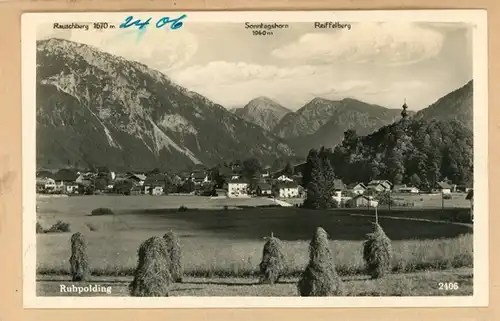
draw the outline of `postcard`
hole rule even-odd
[[[24,307],[31,308],[360,307],[467,307],[488,305],[488,125],[487,18],[484,10],[396,10],[392,11],[133,12],[27,13],[22,15],[23,260]]]

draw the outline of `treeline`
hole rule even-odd
[[[326,154],[338,177],[342,179],[344,183],[367,182],[374,179],[384,179],[389,180],[394,184],[411,184],[422,189],[430,189],[439,181],[446,179],[456,184],[468,184],[473,182],[473,132],[458,121],[415,120],[407,119],[390,125],[384,126],[374,133],[367,136],[359,137],[354,130],[345,131],[342,143],[336,146],[334,150],[326,149],[321,152]]]

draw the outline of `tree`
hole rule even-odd
[[[306,163],[304,167],[303,174],[303,182],[304,186],[308,186],[311,180],[312,173],[313,167],[314,162],[319,160],[318,157],[319,157],[318,152],[316,149],[311,149],[308,154]]]
[[[185,193],[191,193],[195,190],[195,186],[194,182],[190,179],[188,180],[186,180],[181,187],[181,191]]]
[[[287,162],[283,170],[283,174],[286,175],[290,176],[294,174],[294,170],[290,163],[291,162]]]
[[[101,166],[96,169],[96,170],[98,174],[102,173],[107,174],[111,173],[110,172],[109,168],[106,166]]]
[[[326,158],[326,154],[322,149],[321,153],[311,153],[308,159],[307,167],[311,169],[309,181],[307,185],[307,191],[306,198],[303,205],[304,207],[314,209],[323,209],[333,207],[337,204],[333,198],[334,176],[333,169],[330,163]]]
[[[96,179],[95,184],[95,189],[98,190],[102,191],[105,190],[108,184],[108,182],[106,178],[101,178],[103,177]]]
[[[158,168],[154,168],[150,173],[150,175],[157,175],[161,173],[161,170]]]
[[[416,187],[420,187],[422,182],[419,176],[417,176],[419,175],[415,173],[410,177],[410,181],[412,185]]]
[[[322,195],[324,199],[326,206],[331,207],[335,204],[332,203],[332,197],[335,191],[335,174],[332,166],[328,157],[329,153],[326,151],[320,154],[321,156],[320,161],[325,187],[325,189]]]
[[[242,175],[248,179],[251,179],[260,173],[262,168],[260,163],[258,159],[254,158],[250,158],[243,161],[242,166]]]

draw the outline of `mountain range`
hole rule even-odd
[[[366,135],[385,125],[392,123],[396,120],[401,118],[401,109],[390,109],[380,106],[366,103],[350,98],[346,98],[338,101],[316,98],[294,113],[286,115],[277,127],[275,128],[274,133],[286,139],[289,145],[300,155],[306,155],[311,148],[318,148],[322,146],[329,147],[333,147],[342,141],[344,132],[348,129],[353,129],[357,131],[358,135]]]
[[[272,131],[284,116],[292,112],[283,106],[267,97],[260,96],[250,101],[247,105],[242,108],[235,108],[230,110],[236,115],[246,120],[259,126],[268,131]]]
[[[467,84],[453,91],[439,99],[428,107],[417,112],[414,118],[426,120],[430,119],[443,120],[456,120],[462,123],[472,130],[473,128],[473,80],[470,80]]]
[[[107,166],[121,170],[157,168],[175,170],[194,164],[214,165],[226,161],[254,157],[267,164],[278,158],[306,155],[310,148],[321,146],[332,147],[341,142],[345,130],[352,128],[360,135],[366,135],[400,118],[400,109],[392,109],[366,103],[350,98],[335,101],[316,97],[294,113],[268,97],[257,97],[241,108],[228,110],[197,93],[180,86],[172,81],[164,74],[137,62],[130,61],[101,51],[93,47],[65,40],[54,38],[37,42],[37,167],[56,168],[68,166]],[[446,119],[451,117],[472,125],[472,82],[442,98],[428,108],[411,115],[419,119]]]
[[[175,169],[182,168],[187,164],[214,164],[221,161],[256,157],[264,162],[294,154],[292,150],[279,138],[246,121],[200,95],[176,84],[163,74],[138,63],[105,53],[86,45],[59,39],[50,39],[37,42],[37,161],[39,167],[54,168],[65,166],[108,166],[123,170],[135,168],[162,168]]]

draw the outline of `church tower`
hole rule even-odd
[[[402,109],[403,109],[401,113],[402,119],[406,119],[408,115],[407,111],[406,111],[408,107],[406,103],[406,99],[405,97],[404,104],[402,105]]]

